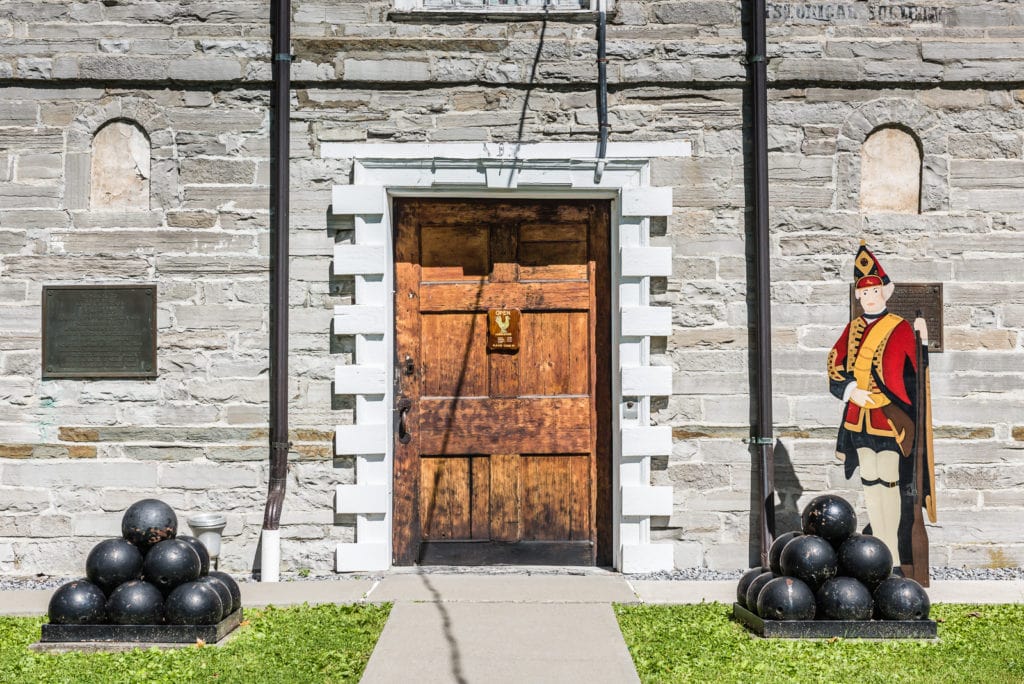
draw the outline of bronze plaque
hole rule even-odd
[[[150,285],[100,285],[44,286],[42,294],[42,378],[157,378],[156,349],[156,284]]]
[[[518,351],[520,342],[520,325],[521,313],[519,309],[488,309],[488,351]]]
[[[930,353],[939,353],[943,351],[943,295],[941,283],[896,283],[893,295],[887,302],[887,310],[903,318],[912,324],[917,315],[917,311],[921,311],[926,322],[928,331],[928,349]],[[851,320],[863,313],[854,296],[854,286],[850,285],[850,304]]]

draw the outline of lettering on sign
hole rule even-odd
[[[939,23],[943,21],[948,8],[944,7],[909,4],[886,5],[839,3],[766,3],[766,17],[769,21],[785,24],[845,23],[865,22],[896,23]]]
[[[941,353],[943,349],[943,292],[941,283],[896,283],[892,296],[886,304],[888,311],[903,318],[912,324],[919,310],[920,310],[928,328],[928,353]],[[860,315],[862,311],[854,296],[854,286],[850,285],[850,304],[851,320]]]
[[[488,309],[488,351],[518,351],[520,343],[520,327],[521,313],[519,309]]]
[[[157,378],[156,347],[156,285],[129,286],[121,285],[90,285],[86,286],[44,286],[42,294],[42,347],[42,378]]]

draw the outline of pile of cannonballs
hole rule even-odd
[[[56,590],[49,603],[48,615],[51,624],[126,625],[205,625],[217,623],[241,607],[240,587],[229,574],[209,570],[210,558],[204,545],[196,538],[177,534],[177,517],[169,505],[156,499],[145,499],[132,504],[122,517],[122,537],[100,541],[89,553],[86,563],[86,578],[67,583]]]
[[[812,500],[801,514],[802,532],[788,532],[777,537],[769,549],[769,568],[755,567],[742,575],[737,590],[737,603],[766,620],[924,620],[928,618],[930,602],[925,590],[916,581],[893,574],[893,557],[887,546],[875,536],[856,533],[856,515],[851,505],[839,496],[823,495]]]

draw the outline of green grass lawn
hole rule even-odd
[[[975,605],[941,604],[932,607],[931,617],[938,622],[938,642],[903,640],[880,641],[763,639],[751,636],[742,625],[731,619],[731,606],[716,603],[684,606],[620,605],[614,607],[624,636],[643,682],[707,682],[722,683],[827,682],[831,684],[862,682],[901,682],[950,684],[960,682],[992,684],[1024,682],[1024,605]]]
[[[358,682],[387,619],[391,606],[359,605],[322,605],[245,611],[245,621],[227,643],[218,647],[191,647],[168,651],[152,650],[113,654],[49,654],[32,652],[27,647],[38,640],[44,618],[22,618],[0,617],[0,682],[21,684],[66,682],[72,684],[127,682],[164,682],[178,684],[197,682],[268,682],[281,683],[304,682]]]

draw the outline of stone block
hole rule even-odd
[[[53,185],[0,184],[0,209],[57,209],[60,204],[60,187]]]
[[[194,330],[224,328],[235,328],[253,330],[258,330],[262,327],[265,314],[263,307],[252,305],[176,305],[171,307],[176,328]]]
[[[33,209],[15,210],[0,211],[0,225],[7,228],[24,230],[41,229],[56,229],[68,227],[71,222],[68,212],[61,210]]]
[[[1016,159],[1022,156],[1022,139],[1020,133],[992,132],[989,133],[971,133],[951,134],[948,139],[948,150],[951,157],[970,159]]]
[[[411,81],[427,81],[430,77],[430,68],[428,62],[415,60],[389,60],[343,59],[344,79],[348,81],[386,82]]]
[[[621,70],[621,83],[638,83],[642,82],[659,83],[680,83],[692,80],[693,76],[693,66],[686,62],[644,60],[624,65]]]
[[[207,456],[210,461],[220,462],[257,461],[261,462],[266,460],[268,456],[268,447],[265,445],[249,445],[227,446],[213,445],[206,448]],[[267,412],[266,408],[262,408],[262,412],[265,416]]]
[[[158,255],[156,261],[157,272],[165,276],[182,275],[192,277],[229,276],[233,279],[249,277],[266,273],[269,267],[269,260],[265,257],[227,257],[221,256],[216,259],[200,256],[162,256]]]
[[[696,0],[684,2],[668,2],[655,4],[653,14],[655,19],[662,24],[691,24],[711,26],[725,26],[738,24],[740,18],[737,6],[733,3],[723,0],[713,0],[703,1]]]
[[[109,538],[121,536],[121,520],[124,514],[120,512],[113,512],[109,513],[78,513],[72,519],[72,533],[77,536],[84,537],[104,537]],[[179,525],[184,521],[179,521]]]
[[[246,211],[267,210],[269,200],[267,187],[232,185],[230,186],[185,186],[183,208],[194,210],[198,209]]]
[[[47,489],[15,487],[0,487],[0,498],[4,503],[3,512],[7,514],[28,513],[38,514],[50,509],[51,505],[50,493]]]
[[[0,121],[2,121],[4,126],[20,126],[33,127],[37,125],[39,116],[39,106],[36,102],[14,101],[5,101],[0,104]]]
[[[240,79],[242,75],[242,65],[240,59],[229,57],[191,57],[186,59],[176,60],[168,60],[167,73],[170,78],[177,81],[227,81]]]
[[[157,483],[156,465],[100,461],[92,463],[34,462],[6,463],[0,473],[0,484],[29,487],[60,488],[76,488],[87,482],[100,482],[107,487],[130,487],[139,488],[154,487]]]
[[[145,461],[191,461],[204,457],[204,449],[200,447],[168,445],[158,445],[154,446],[144,445],[123,445],[119,449],[125,459]]]
[[[166,79],[169,73],[170,62],[166,59],[142,57],[125,55],[83,55],[78,60],[78,77],[82,79],[145,81],[157,81]]]
[[[159,486],[184,489],[237,488],[247,488],[260,486],[261,482],[259,471],[250,466],[238,466],[220,463],[190,463],[186,464],[161,464],[158,482]]]
[[[44,538],[69,537],[72,533],[72,517],[49,514],[0,515],[0,537],[17,537]]]
[[[4,258],[4,275],[11,278],[52,282],[58,274],[60,279],[73,281],[93,279],[111,281],[122,279],[138,280],[149,276],[149,266],[146,260],[142,258],[90,255],[68,256],[54,255],[50,256],[20,255]]]
[[[188,184],[242,184],[254,182],[255,162],[251,160],[205,159],[193,158],[181,160],[181,182]]]

